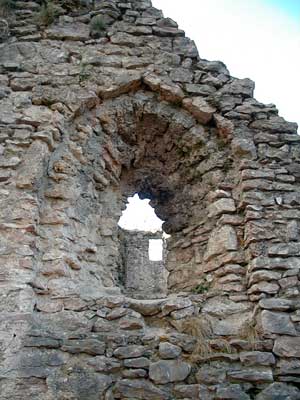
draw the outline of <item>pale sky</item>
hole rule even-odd
[[[255,96],[258,101],[276,104],[281,115],[287,120],[300,123],[299,97],[300,91],[300,0],[153,0],[152,2],[155,7],[163,10],[164,15],[175,20],[181,29],[185,30],[187,36],[195,41],[201,58],[222,61],[227,65],[232,76],[240,78],[248,77],[255,81],[256,85]]]
[[[240,78],[249,77],[256,82],[255,96],[257,100],[266,103],[274,103],[278,107],[280,115],[286,119],[300,124],[300,0],[152,0],[153,6],[163,10],[165,16],[174,19],[185,32],[187,36],[195,41],[201,58],[211,60],[220,60],[226,64],[232,76]],[[120,221],[120,225],[128,229],[155,230],[159,229],[161,224],[146,200],[140,201],[137,195],[131,200],[126,212]]]
[[[154,232],[161,229],[162,222],[156,215],[153,208],[149,204],[149,200],[140,200],[137,194],[132,197],[128,198],[129,202],[126,209],[123,213],[119,221],[119,225],[123,228],[131,230],[137,229],[138,230],[148,230]]]

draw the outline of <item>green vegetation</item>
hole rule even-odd
[[[192,293],[197,294],[202,294],[206,293],[209,289],[209,284],[206,282],[202,282],[204,283],[201,283],[192,289]]]
[[[6,16],[13,12],[13,11],[16,7],[16,0],[0,0],[0,16]]]
[[[79,79],[79,83],[81,83],[89,79],[90,75],[90,73],[88,69],[88,65],[87,65],[82,62],[80,64]]]
[[[53,23],[60,13],[60,8],[51,1],[47,1],[46,4],[42,5],[42,6],[39,12],[36,16],[36,23],[41,26],[47,26]]]
[[[86,0],[54,0],[52,1],[68,11],[73,11],[77,9],[84,8],[88,7],[90,5],[90,1]]]
[[[102,36],[106,29],[106,24],[102,16],[98,15],[97,15],[93,17],[90,22],[90,30],[93,37],[98,37]]]
[[[206,274],[204,274],[201,282],[190,291],[195,294],[203,294],[207,292],[208,292],[209,288],[210,288],[210,284],[207,280],[207,278]]]

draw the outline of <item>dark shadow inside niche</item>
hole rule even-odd
[[[123,285],[125,293],[133,297],[142,298],[156,298],[165,296],[167,293],[167,281],[168,273],[165,266],[167,249],[167,240],[168,236],[162,229],[163,221],[157,217],[153,208],[150,206],[150,199],[140,198],[138,194],[135,194],[127,198],[127,206],[123,212],[119,222],[119,235],[121,262],[123,273]]]

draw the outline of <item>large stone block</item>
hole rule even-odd
[[[152,383],[147,380],[141,379],[123,379],[117,383],[114,389],[114,393],[116,397],[121,399],[124,398],[133,398],[143,400],[169,400],[170,396],[167,393],[153,385]]]
[[[216,109],[208,104],[202,97],[196,97],[192,98],[187,98],[183,100],[183,105],[197,120],[199,122],[203,124],[206,124],[212,119],[213,115],[216,111]]]
[[[238,243],[237,236],[235,230],[231,225],[225,225],[220,228],[215,229],[212,233],[208,242],[207,249],[204,258],[207,261],[213,257],[226,252],[236,250],[238,249]]]
[[[298,337],[284,336],[279,336],[275,341],[273,351],[277,356],[286,357],[288,358],[293,357],[300,358],[300,339],[298,335]]]
[[[167,384],[165,383],[184,381],[188,376],[191,371],[191,367],[187,362],[179,361],[159,361],[155,363],[150,364],[149,375],[151,380],[158,384]]]
[[[261,315],[262,327],[264,333],[271,334],[273,333],[283,335],[290,335],[294,336],[298,334],[297,333],[289,315],[284,313],[267,311],[268,310],[264,310]]]

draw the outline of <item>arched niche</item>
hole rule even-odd
[[[184,290],[189,292],[214,281],[214,258],[225,256],[233,261],[242,259],[238,235],[242,234],[227,222],[223,227],[218,218],[224,212],[232,216],[238,213],[236,205],[239,200],[234,188],[240,183],[232,149],[228,144],[229,138],[224,136],[212,114],[202,123],[189,110],[160,98],[155,92],[137,90],[101,102],[98,106],[83,112],[70,122],[63,140],[50,155],[47,177],[40,189],[42,198],[40,234],[43,238],[40,243],[42,251],[52,248],[62,248],[59,258],[63,260],[56,269],[52,266],[58,262],[45,257],[39,271],[40,279],[47,279],[47,290],[59,297],[73,292],[80,297],[93,297],[102,290],[114,291],[123,290],[122,249],[117,224],[127,198],[135,193],[150,200],[158,217],[165,221],[162,229],[172,237],[168,240],[166,266],[168,273],[168,291]],[[59,222],[44,221],[47,209],[56,218],[58,213],[65,218],[64,227]]]

